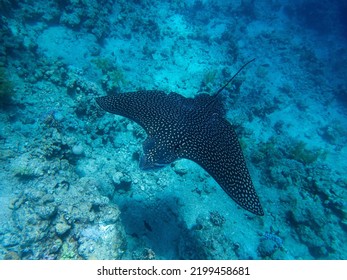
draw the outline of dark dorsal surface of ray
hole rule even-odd
[[[95,100],[101,108],[108,112],[128,118],[137,123],[145,129],[147,137],[143,144],[143,153],[140,159],[140,168],[145,169],[159,168],[171,163],[177,159],[184,158],[194,161],[207,171],[233,200],[245,209],[257,215],[264,215],[263,210],[253,184],[236,134],[232,126],[225,118],[225,111],[219,94],[246,65],[252,61],[248,61],[215,95],[200,94],[194,98],[187,98],[173,92],[167,94],[163,91],[149,90],[123,93],[110,96],[99,97]]]

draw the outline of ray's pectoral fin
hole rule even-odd
[[[254,187],[239,143],[236,134],[229,122],[223,119],[218,119],[213,125],[209,123],[209,133],[202,135],[198,144],[199,149],[195,148],[195,144],[178,156],[190,159],[197,163],[207,171],[218,183],[229,196],[243,208],[259,216],[263,216],[264,214],[260,201]],[[219,134],[211,133],[215,130],[219,130]]]
[[[161,168],[166,166],[174,161],[178,158],[176,154],[174,149],[169,145],[165,145],[164,141],[162,141],[157,137],[152,137],[148,136],[146,140],[143,143],[143,153],[140,157],[139,165],[142,170],[151,170]]]

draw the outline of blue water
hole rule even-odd
[[[346,81],[347,43],[346,1],[251,1],[115,1],[113,0],[67,1],[2,1],[0,5],[1,42],[0,47],[0,168],[0,259],[347,259],[347,254],[347,160],[347,108],[347,85]],[[162,90],[193,98],[202,92],[214,94],[246,61],[255,58],[222,93],[227,119],[235,126],[253,182],[265,212],[263,217],[256,216],[239,207],[201,167],[185,158],[155,171],[143,171],[138,167],[146,134],[142,128],[128,119],[101,111],[95,102],[97,96],[148,89]]]

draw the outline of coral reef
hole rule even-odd
[[[195,223],[191,230],[183,232],[180,239],[179,256],[184,259],[232,259],[236,258],[240,251],[238,246],[235,246],[234,241],[223,232],[223,225],[225,222],[225,218],[216,211],[209,213],[209,216],[205,216],[200,214],[197,218]]]
[[[232,1],[119,1],[110,0],[19,1],[0,1],[0,163],[0,259],[12,260],[25,259],[335,259],[346,259],[347,248],[346,167],[346,53],[345,3],[338,1]],[[233,75],[242,63],[254,57],[255,61],[221,93],[227,118],[233,123],[243,149],[253,182],[266,212],[264,218],[253,217],[232,204],[213,179],[194,163],[187,160],[180,160],[154,172],[141,172],[138,165],[146,132],[130,120],[105,113],[95,105],[95,96],[147,89],[171,91],[190,97],[201,91],[211,93]]]
[[[20,235],[13,235],[9,233],[2,235],[2,246],[9,248],[22,259],[120,259],[125,249],[124,233],[119,218],[120,212],[115,206],[111,206],[106,198],[101,200],[95,196],[89,187],[96,182],[84,178],[72,184],[57,183],[54,187],[50,182],[45,186],[41,183],[32,185],[33,189],[26,189],[11,203],[12,217],[16,229],[20,231]],[[83,197],[79,195],[82,190],[87,191]]]
[[[290,152],[289,152],[292,158],[304,164],[304,165],[308,165],[314,163],[319,157],[321,152],[309,150],[305,147],[307,146],[304,142],[300,141],[296,143],[294,143],[294,144],[291,148]]]
[[[119,88],[122,86],[126,85],[127,82],[124,75],[123,71],[116,66],[110,59],[106,58],[98,58],[91,61],[101,70],[103,74],[102,81],[103,88],[108,92],[112,92],[113,93]]]

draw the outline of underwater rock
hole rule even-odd
[[[43,169],[45,164],[42,160],[35,157],[32,157],[31,153],[26,153],[16,158],[15,162],[14,160],[11,165],[11,169],[14,175],[21,178],[26,179],[32,179],[36,177],[42,176],[44,173]]]
[[[58,252],[61,248],[63,243],[61,239],[60,238],[56,238],[53,243],[49,250],[49,254],[54,254]]]
[[[97,209],[101,209],[101,207],[104,207],[108,205],[110,201],[109,200],[107,197],[103,196],[101,197],[96,197],[91,201],[92,203],[92,209],[97,210]]]
[[[191,232],[186,229],[182,233],[179,240],[178,245],[178,253],[179,259],[188,260],[201,260],[206,259],[208,258],[207,253],[203,248],[198,242],[194,241],[195,236],[195,232]]]
[[[305,169],[303,164],[295,160],[287,159],[283,159],[280,164],[269,167],[269,172],[270,170],[269,176],[272,182],[276,184],[278,188],[282,189],[286,189],[294,185],[299,185],[297,184],[303,185],[303,182],[307,176],[307,173]]]
[[[329,240],[333,239],[332,234],[322,230],[322,225],[325,221],[324,220],[324,210],[322,204],[319,208],[317,203],[314,211],[310,208],[307,207],[307,203],[306,206],[301,208],[297,207],[291,211],[288,211],[288,220],[292,225],[295,229],[296,232],[302,243],[306,245],[313,258],[322,259],[326,258],[327,256],[332,250],[333,243],[328,243],[324,240]],[[328,239],[326,235],[330,236]]]
[[[64,260],[72,260],[81,259],[78,254],[77,252],[77,248],[78,246],[76,241],[72,239],[67,242],[64,242],[60,250],[59,259]]]
[[[99,218],[99,222],[106,224],[114,224],[118,222],[120,222],[120,213],[121,213],[118,207],[109,205],[108,206],[102,207],[100,211]]]
[[[262,152],[258,150],[255,150],[251,155],[251,159],[253,163],[258,164],[262,162],[266,157],[266,155]]]
[[[94,221],[95,219],[95,213],[90,211],[92,206],[92,204],[88,201],[80,200],[78,206],[78,207],[74,204],[76,203],[69,202],[71,203],[67,208],[65,211],[66,215],[64,216],[68,223],[76,223],[87,224]]]
[[[80,156],[84,154],[84,146],[80,143],[75,144],[72,148],[72,153],[75,155]]]
[[[341,140],[346,138],[347,136],[347,130],[339,123],[332,123],[328,125],[319,129],[318,132],[319,135],[327,142],[333,145],[334,145],[338,144]]]
[[[129,191],[131,187],[132,181],[131,177],[128,175],[121,172],[115,172],[112,177],[112,180],[115,190],[125,192]]]
[[[61,23],[65,24],[71,27],[75,27],[79,25],[81,21],[80,17],[79,17],[78,13],[66,13],[64,12],[61,17],[60,19]]]
[[[3,235],[1,239],[2,239],[1,245],[5,247],[12,247],[17,245],[21,242],[20,241],[19,237],[15,235],[12,233],[7,233]]]
[[[42,181],[27,188],[16,197],[11,203],[12,215],[11,224],[14,224],[13,229],[9,228],[0,229],[1,246],[0,256],[4,257],[6,253],[1,251],[10,247],[12,251],[21,250],[21,259],[71,259],[92,258],[109,259],[121,258],[126,245],[124,229],[120,221],[120,212],[117,206],[109,205],[109,200],[98,193],[95,180],[85,177],[75,181],[69,176],[70,181],[65,188],[67,180],[59,173],[55,175],[53,184],[50,176],[42,177]],[[76,240],[75,246],[64,245],[67,241],[72,244]],[[93,228],[95,224],[94,231],[84,231],[85,228]],[[93,233],[97,234],[94,239]]]
[[[181,176],[182,176],[188,173],[188,168],[181,162],[183,161],[178,161],[173,163],[173,169],[175,172],[177,174]]]
[[[289,176],[285,176],[283,170],[283,166],[275,166],[270,168],[270,178],[271,178],[273,183],[276,184],[277,187],[281,189],[287,189],[287,187],[291,186],[292,181],[291,180]]]
[[[220,227],[224,224],[226,220],[224,216],[223,216],[217,211],[214,211],[210,212],[210,222],[215,226]]]
[[[18,253],[13,251],[10,251],[6,253],[4,257],[4,260],[19,260],[21,259],[19,254]]]
[[[258,255],[263,259],[268,259],[268,258],[272,259],[276,259],[282,254],[276,253],[280,250],[277,249],[283,249],[283,240],[282,238],[278,236],[278,232],[276,231],[271,227],[269,232],[265,232],[262,236],[260,240],[260,242],[258,246]]]
[[[271,258],[271,257],[275,252],[278,248],[278,246],[276,242],[272,240],[268,239],[262,239],[259,245],[258,246],[258,252],[261,258]]]
[[[152,260],[156,259],[156,255],[154,251],[152,249],[148,248],[145,248],[141,251],[136,251],[132,253],[132,259],[135,260]]]
[[[227,236],[226,236],[222,226],[224,217],[220,216],[215,211],[207,215],[201,214],[196,218],[196,222],[191,230],[184,229],[180,235],[180,238],[178,252],[180,259],[236,259],[237,257],[233,241]]]
[[[324,259],[328,256],[328,251],[324,242],[315,232],[315,231],[305,225],[300,225],[297,230],[299,234],[301,241],[306,244],[312,256],[317,259]]]
[[[121,227],[116,224],[103,225],[97,225],[89,226],[83,229],[80,234],[81,235],[78,241],[78,254],[84,259],[120,259],[125,249],[125,234]]]
[[[72,228],[71,227],[69,224],[68,225],[65,219],[61,216],[60,220],[56,223],[55,228],[55,232],[56,232],[58,236],[62,236],[63,235]]]
[[[57,210],[56,206],[55,206],[51,204],[49,205],[39,206],[35,208],[35,212],[38,214],[41,219],[47,220],[51,218],[56,214]]]

